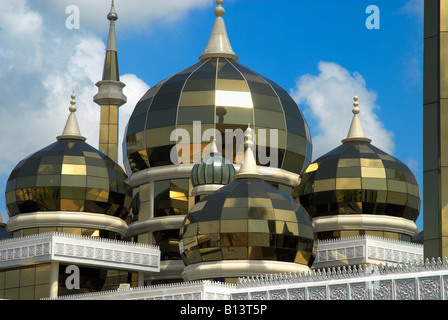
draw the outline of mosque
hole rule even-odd
[[[0,247],[0,298],[20,300],[55,299],[153,299],[157,300],[260,299],[387,299],[448,299],[448,262],[444,256],[444,235],[432,231],[421,235],[415,225],[421,206],[420,190],[414,175],[404,163],[374,146],[362,128],[362,97],[353,96],[352,122],[342,143],[312,162],[312,139],[306,119],[289,93],[274,82],[241,64],[229,41],[224,20],[223,0],[217,0],[216,17],[209,40],[197,63],[160,82],[147,91],[135,107],[127,125],[123,145],[124,169],[118,163],[118,109],[127,102],[119,75],[116,35],[117,14],[113,1],[108,17],[110,27],[102,79],[97,83],[98,93],[92,98],[100,107],[99,150],[88,144],[78,128],[75,92],[71,97],[67,123],[54,143],[20,161],[10,174],[5,193],[9,221],[2,225]],[[428,1],[428,15],[446,10],[439,1]],[[443,214],[434,209],[428,217],[442,225]],[[429,31],[440,36],[443,30],[432,24]],[[440,251],[434,251],[435,243],[440,244]],[[441,50],[433,50],[429,54],[437,55]],[[425,135],[425,140],[440,138]]]

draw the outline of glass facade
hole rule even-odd
[[[100,268],[95,268],[83,266],[79,266],[79,274],[80,278],[79,281],[80,289],[68,289],[66,285],[67,278],[71,275],[65,271],[69,265],[60,264],[59,268],[58,291],[58,296],[78,294],[93,292],[113,290],[118,289],[119,285],[125,283],[129,284],[133,288],[138,286],[138,273],[120,270]]]
[[[0,223],[0,240],[8,239],[12,237],[12,235],[8,232],[6,224],[2,223]]]
[[[99,136],[99,145],[98,150],[106,155],[108,155],[113,161],[118,162],[118,136],[119,126],[118,121],[119,107],[116,105],[101,105],[100,127]]]
[[[51,265],[49,264],[42,264],[17,268],[6,269],[0,270],[0,299],[23,300],[37,300],[41,298],[48,297],[50,292],[50,275]]]
[[[158,217],[174,215],[186,215],[194,205],[194,197],[191,195],[192,187],[190,179],[175,179],[171,180],[159,181],[154,182],[154,217]]]
[[[6,188],[6,203],[10,217],[23,213],[43,211],[68,211],[100,213],[123,218],[127,216],[132,196],[132,190],[125,181],[127,177],[122,168],[108,157],[84,142],[77,140],[61,140],[31,155],[19,163],[12,172],[8,180]]]
[[[314,239],[313,228],[308,213],[294,200],[260,179],[238,179],[198,202],[186,217],[180,232],[180,249],[182,257],[187,265],[205,261],[236,260],[269,260],[291,262],[310,266],[314,259],[313,253]]]
[[[13,236],[14,238],[26,236],[51,232],[57,232],[69,234],[79,235],[91,237],[97,237],[101,238],[110,239],[121,240],[121,235],[114,232],[98,229],[85,228],[63,227],[37,227],[35,228],[31,228],[23,229],[13,232]]]
[[[411,242],[412,240],[411,236],[403,234],[393,232],[370,230],[337,230],[339,231],[334,231],[316,232],[316,240],[327,240],[332,239],[347,238],[359,236],[372,236],[382,238],[402,241]]]
[[[191,196],[192,189],[191,180],[189,179],[172,179],[174,180],[158,181],[154,182],[154,217],[159,217],[175,215],[186,215],[195,203],[195,197]],[[166,230],[154,232],[152,236],[152,244],[160,246],[161,256],[161,260],[180,260],[181,258],[179,251],[179,229],[174,230]],[[138,240],[139,242],[144,241],[139,234]],[[146,218],[142,217],[143,221]],[[138,218],[140,221],[140,216]]]
[[[16,268],[6,269],[0,270],[0,299],[25,300],[40,300],[38,299],[49,297],[50,293],[50,282],[51,264],[46,263]],[[58,292],[58,296],[111,290],[115,290],[123,283],[127,283],[136,288],[138,284],[138,273],[111,269],[92,268],[90,267],[79,266],[79,281],[80,289],[68,289],[66,286],[66,281],[70,274],[66,272],[68,265],[60,264],[59,267]]]
[[[404,163],[366,142],[347,142],[318,159],[307,168],[301,176],[301,184],[295,189],[295,196],[305,208],[312,218],[324,216],[343,214],[365,214],[386,215],[400,217],[414,221],[418,218],[421,202],[419,188],[414,175]]]
[[[174,229],[172,230],[165,230],[157,231],[152,233],[152,244],[159,246],[160,251],[162,255],[160,257],[161,261],[170,260],[182,260],[179,249],[179,229]]]
[[[424,244],[425,248],[424,253],[425,258],[440,257],[448,256],[448,131],[448,1],[424,1],[424,41],[423,104],[423,195],[424,201],[423,206]]]
[[[255,129],[257,137],[266,137],[256,140],[258,160],[259,165],[271,165],[276,162],[276,166],[298,174],[311,162],[312,144],[309,128],[298,106],[286,91],[273,82],[238,63],[222,58],[212,58],[194,65],[161,82],[149,90],[137,104],[127,126],[123,148],[126,170],[134,172],[148,168],[173,164],[171,152],[175,144],[174,155],[175,161],[194,163],[203,157],[196,158],[210,143],[211,137],[203,136],[204,132],[209,129],[217,130],[220,136],[218,150],[235,164],[241,161],[235,140],[238,134],[242,137],[249,123]],[[178,136],[170,137],[175,128],[179,132],[188,133],[190,139],[186,140]],[[261,158],[260,154],[268,158],[277,154],[277,158],[271,161]],[[193,121],[200,121],[201,125],[197,131],[193,125]]]

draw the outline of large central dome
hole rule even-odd
[[[190,134],[190,141],[178,141],[191,146],[190,150],[203,150],[210,142],[210,137],[201,137],[206,129],[217,129],[222,136],[222,154],[235,163],[239,163],[235,143],[227,144],[227,149],[234,148],[231,157],[225,147],[226,130],[246,130],[248,124],[255,129],[257,135],[266,131],[266,139],[257,139],[256,144],[257,150],[268,157],[273,154],[278,154],[277,167],[298,174],[311,162],[312,144],[308,125],[297,105],[288,93],[277,84],[237,62],[238,58],[234,54],[230,47],[222,18],[223,12],[222,6],[216,11],[217,17],[210,41],[199,62],[159,83],[150,89],[137,104],[127,126],[124,147],[125,163],[127,170],[135,172],[148,168],[173,164],[171,152],[177,141],[171,141],[171,134],[176,129],[183,129]],[[200,122],[200,139],[194,141],[193,125],[195,121]],[[258,157],[259,165],[273,165],[264,162]],[[278,140],[272,130],[278,130]],[[187,156],[195,157],[192,152]],[[190,163],[196,162],[192,158]]]

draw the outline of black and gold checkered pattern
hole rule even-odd
[[[301,184],[295,189],[295,194],[312,218],[323,216],[346,214],[366,214],[385,215],[401,217],[414,221],[418,218],[421,202],[419,188],[414,175],[405,164],[367,142],[346,142],[337,148],[313,162],[301,175]]]
[[[202,136],[206,129],[217,129],[221,134],[222,148],[218,147],[222,154],[233,163],[237,163],[237,151],[233,150],[231,158],[225,148],[226,130],[246,130],[249,123],[259,135],[261,129],[266,131],[266,141],[257,140],[257,149],[268,156],[278,149],[278,167],[298,174],[311,162],[312,144],[309,128],[298,106],[287,92],[276,84],[242,65],[223,58],[213,58],[200,62],[153,86],[137,104],[127,126],[124,148],[125,164],[128,170],[136,171],[148,168],[172,164],[170,154],[177,141],[171,141],[171,134],[175,129],[187,131],[191,138],[189,142],[179,141],[179,144],[187,144],[191,154],[180,154],[184,162],[194,163],[201,158],[192,160],[195,149],[201,151],[211,142]],[[201,121],[200,143],[193,144],[193,121]],[[278,137],[271,146],[270,129],[278,129]],[[273,165],[265,162],[261,161],[261,165]]]
[[[238,179],[197,203],[187,216],[180,231],[180,245],[182,257],[187,265],[207,261],[236,260],[269,260],[291,262],[310,266],[314,260],[313,253],[314,238],[313,229],[309,216],[302,206],[261,179]]]
[[[120,166],[108,157],[81,140],[63,140],[54,143],[19,162],[9,177],[6,188],[6,202],[9,215],[13,216],[24,213],[43,211],[70,211],[99,213],[126,218],[132,197],[132,190],[125,181],[126,175]]]

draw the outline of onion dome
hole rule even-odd
[[[294,263],[308,267],[312,264],[314,240],[313,227],[309,216],[303,207],[288,196],[261,179],[253,155],[252,128],[247,128],[246,133],[247,140],[243,166],[239,174],[235,174],[235,180],[197,203],[187,215],[180,230],[180,250],[182,258],[187,265],[193,265],[204,262],[231,260],[244,260],[257,261],[264,260]],[[246,264],[246,269],[251,269]]]
[[[191,174],[191,179],[193,187],[194,187],[193,194],[206,194],[215,191],[223,186],[228,184],[234,180],[235,170],[233,164],[219,153],[215,140],[213,140],[210,153],[203,158],[202,158],[200,162],[194,165]]]
[[[125,181],[127,177],[122,168],[108,157],[85,142],[85,138],[81,136],[76,117],[75,95],[73,93],[70,109],[70,114],[62,135],[58,136],[56,142],[20,161],[11,173],[6,185],[6,204],[10,218],[24,213],[37,212],[62,211],[98,213],[118,217],[124,219],[127,215],[132,195],[132,191]]]
[[[308,166],[301,176],[301,183],[296,189],[296,193],[301,203],[313,218],[337,215],[379,215],[402,218],[415,222],[419,214],[421,202],[419,188],[415,177],[409,168],[399,160],[371,144],[371,140],[365,137],[359,117],[358,98],[356,95],[354,99],[353,120],[347,138],[343,140],[341,145],[318,159]]]
[[[204,131],[215,128],[221,135],[223,144],[220,150],[227,159],[234,163],[240,163],[242,159],[237,157],[240,153],[236,149],[236,143],[231,140],[226,149],[226,138],[233,137],[225,131],[234,133],[241,129],[241,135],[249,122],[258,135],[266,132],[266,139],[256,139],[257,164],[272,167],[272,163],[260,158],[260,153],[266,155],[277,154],[275,167],[299,174],[311,161],[312,144],[309,128],[300,109],[288,92],[272,81],[239,63],[237,58],[230,45],[223,19],[224,11],[221,1],[217,1],[218,5],[215,11],[216,18],[211,37],[198,63],[166,79],[149,89],[137,104],[128,122],[125,135],[124,150],[126,172],[136,172],[149,168],[175,164],[180,162],[193,164],[200,160],[202,151],[210,143],[204,137]],[[171,152],[178,142],[172,134],[176,130],[189,133],[190,141],[186,142],[182,140],[178,143],[188,145],[182,150],[194,150],[190,153],[178,155],[179,159],[172,159]],[[200,128],[196,131],[194,122],[200,123]]]

